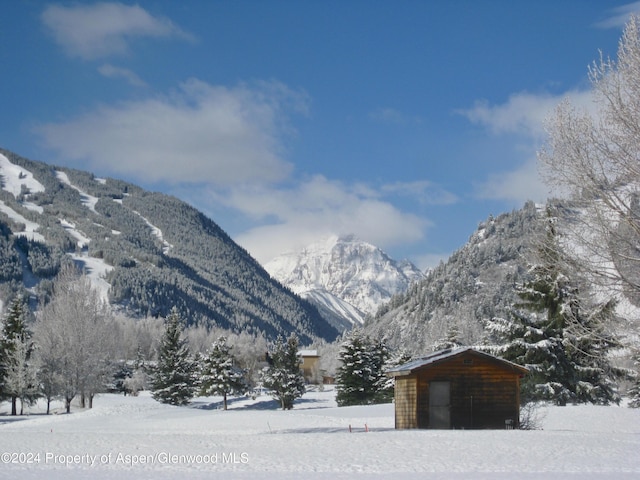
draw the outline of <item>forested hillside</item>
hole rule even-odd
[[[484,322],[495,317],[507,317],[509,308],[516,302],[516,283],[522,283],[527,276],[526,253],[530,239],[540,225],[541,214],[534,203],[529,202],[522,209],[490,218],[481,224],[465,245],[427,274],[425,279],[416,283],[404,294],[394,296],[389,303],[381,307],[373,319],[366,324],[366,329],[375,336],[386,337],[393,346],[401,346],[414,354],[423,354],[431,350],[448,337],[464,345],[472,345],[481,342],[484,334]]]
[[[4,155],[0,196],[0,300],[5,301],[13,294],[27,287],[34,303],[49,294],[52,280],[64,262],[74,261],[101,283],[111,305],[131,316],[166,316],[174,305],[190,324],[213,325],[234,331],[263,332],[269,339],[295,332],[304,343],[318,337],[330,341],[338,332],[321,318],[316,308],[273,280],[254,259],[209,218],[179,199],[158,193],[148,192],[132,184],[113,179],[98,179],[91,173],[54,166],[26,159],[5,150],[0,150],[0,159]]]

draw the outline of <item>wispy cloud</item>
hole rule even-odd
[[[459,199],[456,195],[427,180],[419,180],[411,182],[398,182],[382,185],[381,190],[384,194],[393,195],[397,195],[411,197],[419,203],[423,205],[448,205],[456,203]]]
[[[525,92],[512,94],[504,104],[492,105],[485,100],[477,100],[472,108],[456,111],[460,114],[468,118],[471,122],[485,127],[495,134],[520,134],[528,137],[537,138],[543,137],[545,120],[549,117],[561,99],[561,97],[545,93],[539,94],[533,94]]]
[[[146,86],[146,82],[145,82],[134,72],[128,69],[114,66],[110,64],[104,64],[98,68],[99,73],[104,76],[110,78],[120,78],[126,80],[130,85],[141,87]]]
[[[284,159],[285,138],[294,131],[288,120],[293,113],[306,113],[308,99],[304,92],[295,91],[278,82],[258,82],[252,85],[242,84],[232,88],[212,85],[195,79],[182,83],[179,89],[167,95],[101,107],[66,121],[40,125],[35,130],[46,146],[82,167],[144,181],[175,183],[190,182],[223,185],[253,181],[268,182],[281,180],[290,174],[293,166]]]
[[[631,3],[619,6],[610,10],[610,15],[603,20],[596,23],[596,27],[605,29],[612,28],[623,28],[628,21],[631,14],[636,14],[640,13],[640,2],[633,2]]]
[[[267,261],[282,252],[300,248],[328,234],[354,234],[384,248],[395,245],[407,245],[423,239],[426,228],[430,225],[427,220],[416,215],[402,211],[384,199],[379,191],[371,187],[365,188],[359,184],[351,184],[329,179],[321,175],[316,175],[285,187],[247,187],[237,186],[223,194],[211,192],[212,200],[232,208],[254,219],[259,225],[239,235],[236,240],[247,249],[261,262]]]
[[[90,5],[76,5],[70,6],[50,5],[42,13],[41,20],[51,33],[58,44],[71,56],[89,60],[128,53],[131,41],[135,38],[147,37],[158,38],[176,38],[193,41],[194,37],[181,29],[166,18],[152,15],[138,5],[131,6],[118,3],[98,3]]]
[[[369,113],[369,119],[382,123],[393,124],[403,124],[420,122],[420,118],[415,116],[408,115],[396,109],[388,107],[380,107]]]

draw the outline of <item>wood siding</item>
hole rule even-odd
[[[396,428],[429,428],[429,387],[432,382],[450,382],[450,416],[451,428],[458,429],[504,428],[508,423],[517,429],[519,418],[519,380],[521,372],[516,371],[507,364],[469,351],[437,363],[419,368],[413,373],[405,377],[396,376]]]
[[[408,377],[400,377],[396,378],[395,387],[395,429],[405,429],[418,428],[416,413],[417,384],[415,375]]]

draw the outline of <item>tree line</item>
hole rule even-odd
[[[77,399],[82,408],[92,408],[95,395],[108,391],[136,395],[140,390],[148,389],[155,400],[175,405],[185,405],[195,396],[221,395],[226,410],[228,396],[246,394],[258,384],[269,391],[283,409],[291,409],[295,401],[306,392],[306,382],[300,368],[299,341],[295,333],[286,338],[280,336],[270,346],[265,338],[198,327],[189,327],[176,308],[164,319],[126,320],[113,314],[108,305],[92,286],[89,278],[68,265],[53,282],[49,299],[34,315],[23,298],[17,297],[10,303],[4,315],[0,340],[0,400],[10,400],[12,415],[23,414],[24,407],[43,397],[49,414],[53,399],[62,399],[66,413],[71,411],[73,401]],[[346,405],[388,402],[393,398],[393,384],[384,374],[385,369],[406,358],[392,355],[383,341],[371,339],[357,328],[342,339],[337,355],[338,405]],[[233,337],[234,345],[229,344],[228,337]]]
[[[134,393],[149,386],[161,354],[163,337],[175,311],[166,319],[152,317],[135,319],[114,314],[107,303],[92,286],[89,278],[77,271],[73,265],[66,265],[52,283],[50,294],[35,314],[29,310],[26,299],[16,296],[7,306],[0,332],[0,400],[11,400],[13,414],[17,414],[17,404],[20,399],[20,410],[40,398],[46,399],[48,414],[52,399],[63,399],[66,412],[70,412],[72,401],[78,399],[82,407],[91,407],[96,394],[109,391]],[[261,364],[259,359],[268,350],[266,337],[246,332],[234,333],[215,328],[193,326],[185,330],[186,338],[193,347],[194,358],[205,360],[202,352],[223,334],[233,339],[235,354],[234,368],[241,369],[249,385],[255,384]]]

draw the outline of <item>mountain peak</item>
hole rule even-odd
[[[295,252],[289,252],[278,257],[265,264],[265,269],[275,278],[295,292],[312,300],[322,294],[331,295],[342,302],[346,302],[356,309],[349,309],[348,319],[352,323],[363,323],[365,314],[374,314],[379,306],[390,299],[392,295],[406,290],[410,284],[423,276],[419,269],[406,261],[397,262],[376,246],[361,240],[354,234],[329,235]],[[361,313],[354,317],[353,311]],[[344,317],[344,307],[340,314]]]

